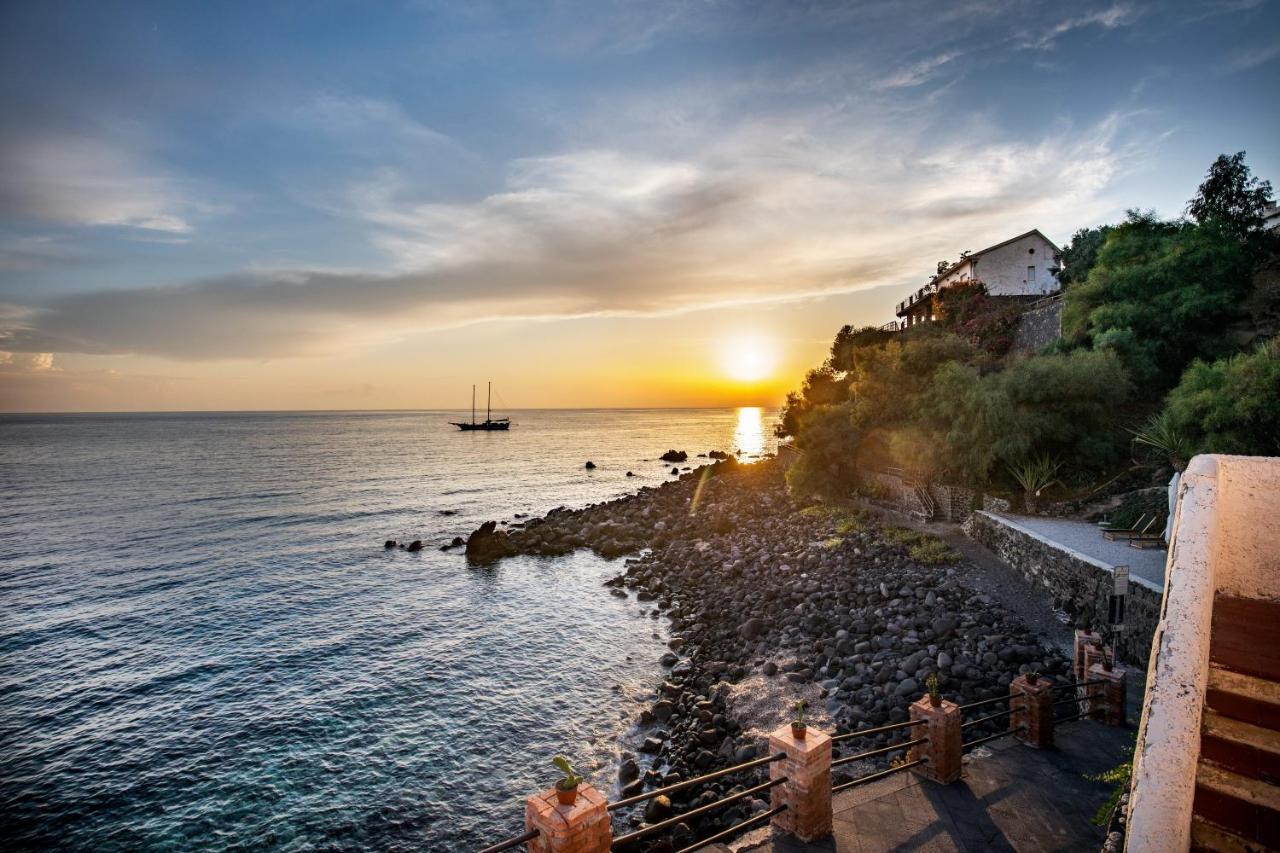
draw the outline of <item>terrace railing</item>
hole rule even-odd
[[[599,853],[631,847],[636,841],[710,814],[721,808],[769,792],[770,807],[683,847],[678,853],[690,853],[768,821],[778,829],[809,842],[827,836],[832,828],[832,799],[835,794],[909,770],[945,785],[958,780],[964,753],[1010,735],[1032,746],[1051,746],[1056,725],[1098,716],[1114,726],[1125,722],[1126,671],[1095,664],[1087,670],[1089,679],[1060,682],[1024,674],[1011,681],[1008,694],[960,705],[926,694],[909,707],[909,720],[833,735],[811,729],[798,738],[787,725],[769,734],[769,755],[609,803],[586,783],[581,783],[577,802],[571,806],[556,806],[554,788],[529,797],[526,806],[526,832],[484,848],[480,853],[498,853],[527,845],[530,853]],[[728,776],[768,767],[769,779],[613,838],[611,814],[620,810]],[[831,769],[906,751],[889,768],[872,770],[853,779],[831,784]],[[902,732],[902,740],[833,759],[833,745]],[[965,734],[978,734],[983,726],[999,725],[1006,720],[999,730],[963,741]]]

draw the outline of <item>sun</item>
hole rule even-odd
[[[759,335],[744,335],[724,340],[720,345],[719,360],[722,371],[731,379],[741,382],[757,382],[772,376],[777,365],[777,346],[772,340]]]

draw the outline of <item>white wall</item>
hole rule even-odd
[[[1050,269],[1057,266],[1052,245],[1037,234],[1032,234],[975,258],[958,268],[942,282],[943,286],[962,280],[975,279],[984,282],[989,294],[1001,296],[1022,295],[1046,295],[1058,291],[1060,286],[1055,276],[1050,273]],[[1035,266],[1035,282],[1028,282],[1027,273],[1030,266]]]

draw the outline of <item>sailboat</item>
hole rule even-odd
[[[482,422],[476,422],[476,407],[475,402],[476,388],[473,384],[472,403],[472,416],[470,422],[450,422],[455,426],[464,431],[481,430],[488,431],[509,430],[511,424],[509,418],[501,418],[495,419],[491,418],[491,407],[492,383],[488,382],[488,397],[486,403],[486,419]]]

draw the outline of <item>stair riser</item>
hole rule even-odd
[[[1210,761],[1235,773],[1276,784],[1280,784],[1280,755],[1243,744],[1212,736],[1206,734],[1201,741],[1201,759]]]
[[[1193,809],[1194,813],[1246,839],[1259,842],[1269,847],[1280,849],[1280,812],[1275,811],[1210,789],[1202,785],[1196,785]]]
[[[1224,716],[1269,729],[1280,730],[1280,706],[1238,694],[1209,688],[1206,693],[1206,706]]]

